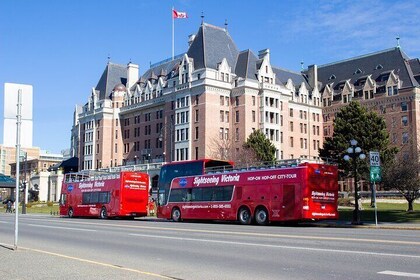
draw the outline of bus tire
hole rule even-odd
[[[259,225],[267,225],[269,223],[269,219],[268,212],[265,207],[261,207],[257,209],[255,213],[255,222]]]
[[[69,218],[73,218],[74,216],[74,212],[72,208],[69,208],[68,212],[68,216]]]
[[[107,217],[107,211],[105,207],[102,207],[100,213],[100,218],[102,219],[106,219]]]
[[[177,207],[173,208],[172,211],[171,216],[173,221],[176,222],[180,222],[181,220],[181,212],[179,208]]]
[[[238,213],[238,219],[240,223],[244,225],[248,225],[251,224],[251,215],[250,210],[246,207],[241,207]]]

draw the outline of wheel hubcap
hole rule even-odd
[[[249,216],[248,212],[246,211],[244,211],[242,215],[243,219],[244,220],[248,220]]]
[[[260,222],[264,222],[266,219],[266,213],[264,211],[260,211],[258,215],[258,218]]]

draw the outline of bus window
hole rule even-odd
[[[192,201],[192,189],[187,189],[187,193],[186,196],[185,201],[190,202],[188,201]]]
[[[60,201],[60,205],[66,205],[66,194],[62,193],[61,196]]]
[[[91,195],[90,202],[93,203],[98,203],[99,201],[99,192],[92,192]]]
[[[108,192],[100,192],[99,195],[99,203],[104,204],[105,204],[109,203],[110,199],[110,193]]]
[[[171,191],[169,199],[169,202],[181,202],[185,201],[185,200],[187,196],[187,189],[175,189]]]
[[[193,188],[192,191],[192,201],[203,201],[203,189],[201,188]]]
[[[91,194],[90,192],[86,192],[82,194],[82,204],[90,204],[90,200]]]
[[[202,190],[202,200],[200,201],[211,201],[213,196],[213,192],[212,188],[201,188]]]
[[[158,198],[158,205],[161,206],[165,205],[166,203],[165,193],[164,192],[160,192],[162,193],[159,193]]]
[[[233,190],[233,186],[227,186],[225,187],[217,187],[213,188],[213,201],[230,201],[231,199],[232,194]]]

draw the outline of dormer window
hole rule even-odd
[[[383,69],[383,66],[380,64],[378,64],[375,68],[375,70],[378,70]]]
[[[355,75],[356,74],[361,74],[362,72],[362,70],[358,68],[358,70],[357,68],[353,74]]]
[[[367,77],[361,77],[355,82],[355,86],[362,86],[362,88],[365,84],[367,79]]]
[[[329,80],[333,80],[337,78],[336,77],[333,73],[329,78]]]
[[[381,82],[388,81],[390,74],[390,72],[383,72],[385,73],[381,73],[379,77],[377,79],[378,82]]]

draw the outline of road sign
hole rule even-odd
[[[371,166],[370,169],[370,181],[373,182],[380,182],[381,180],[381,167],[379,166]]]
[[[370,166],[372,167],[374,166],[379,167],[380,165],[380,157],[379,152],[375,152],[371,151],[369,154],[370,160]]]

